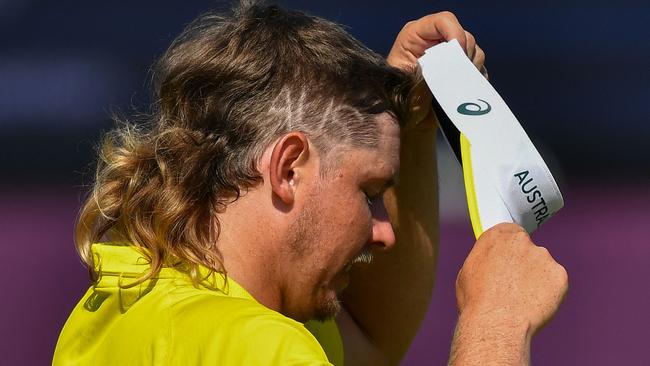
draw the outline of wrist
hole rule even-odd
[[[486,310],[480,307],[468,307],[459,314],[459,323],[469,324],[486,328],[487,329],[506,329],[510,330],[510,334],[514,337],[516,336],[526,340],[531,340],[533,332],[530,321],[524,317],[515,315],[517,313],[509,309],[505,308]]]
[[[482,311],[467,309],[460,314],[454,337],[449,365],[528,365],[530,357],[530,345],[532,334],[530,322],[522,318],[517,317],[504,310]]]
[[[437,117],[433,111],[430,105],[422,106],[413,109],[411,113],[411,118],[402,128],[402,132],[404,136],[404,134],[411,135],[409,134],[415,135],[423,132],[424,131],[432,131],[435,133],[439,125]]]

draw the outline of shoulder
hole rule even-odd
[[[302,324],[269,309],[250,299],[214,295],[207,293],[199,292],[174,304],[170,309],[171,338],[176,355],[187,362],[197,356],[201,358],[200,363],[265,365],[290,364],[294,362],[309,365],[329,365],[323,349],[315,338]],[[197,354],[197,348],[205,351]]]

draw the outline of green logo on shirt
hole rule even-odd
[[[464,103],[458,106],[457,111],[459,113],[465,115],[475,116],[487,114],[491,111],[491,107],[489,103],[481,99],[477,99],[485,104],[486,106],[485,110],[481,105],[471,102]]]

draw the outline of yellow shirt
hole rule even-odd
[[[130,288],[120,287],[139,277],[147,267],[145,257],[133,247],[108,244],[94,244],[92,249],[100,279],[87,292],[75,308],[66,323],[58,340],[52,365],[300,365],[343,365],[343,351],[341,339],[334,322],[309,322],[306,326],[259,304],[246,290],[229,278],[224,291],[216,290],[223,287],[223,277],[217,274],[210,277],[210,286],[194,287],[188,275],[171,268],[163,268],[155,278]]]

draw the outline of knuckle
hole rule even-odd
[[[502,234],[508,232],[508,224],[506,223],[500,223],[490,228],[483,233],[482,236],[486,237],[490,237],[494,236],[498,234]]]
[[[462,289],[463,285],[463,280],[464,274],[463,269],[461,269],[458,274],[455,281],[455,287],[456,291],[458,291]]]
[[[537,247],[538,252],[544,256],[545,257],[551,257],[549,250],[546,247],[540,246]]]
[[[484,240],[492,237],[496,235],[499,231],[498,224],[497,226],[490,228],[489,229],[484,231],[479,237],[479,240],[480,242],[482,238]]]
[[[471,43],[475,43],[476,39],[475,38],[469,31],[465,31],[467,40]]]
[[[523,234],[528,237],[527,233],[518,225],[504,222],[496,225],[490,228],[483,233],[479,238],[479,242],[483,241],[488,243],[496,241],[513,243],[522,240],[516,236]]]
[[[568,273],[565,267],[558,263],[556,265],[556,271],[561,284],[562,284],[564,288],[568,287],[569,277]]]
[[[457,16],[456,18],[455,14],[450,11],[443,11],[439,13],[440,15],[441,16],[449,20],[453,21],[457,21]]]
[[[516,224],[512,223],[505,222],[499,224],[494,227],[498,229],[498,231],[510,233],[525,232],[525,230],[520,226]]]
[[[485,60],[486,56],[483,50],[477,46],[476,49],[475,59],[477,63],[484,64],[485,62]]]
[[[514,242],[522,244],[533,244],[531,239],[528,233],[524,230],[522,231],[518,231],[513,233],[512,236]]]
[[[418,21],[416,20],[413,20],[406,22],[402,29],[405,30],[409,29],[409,28],[413,27],[413,25]]]

